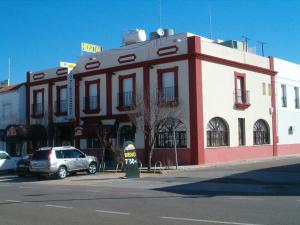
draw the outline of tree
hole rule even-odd
[[[148,170],[151,170],[152,157],[153,155],[155,142],[156,142],[158,135],[156,131],[158,127],[160,127],[167,122],[169,118],[174,118],[174,121],[180,121],[184,114],[183,108],[179,103],[178,99],[173,98],[171,102],[169,98],[168,100],[162,93],[156,93],[152,92],[148,93],[143,97],[142,92],[137,92],[139,93],[136,97],[136,105],[135,112],[128,115],[131,122],[137,129],[143,133],[145,140],[145,151],[148,157]],[[175,122],[174,124],[175,128],[177,125]]]

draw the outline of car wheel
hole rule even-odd
[[[95,174],[97,171],[97,164],[95,163],[90,163],[89,168],[88,166],[87,172],[90,174]]]
[[[67,171],[66,167],[62,166],[60,167],[59,168],[57,174],[58,178],[60,179],[64,179],[67,175]]]

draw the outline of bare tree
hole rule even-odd
[[[182,107],[183,106],[179,104],[178,99],[172,98],[168,99],[161,93],[156,93],[152,91],[144,97],[140,91],[136,97],[136,104],[135,113],[128,114],[130,122],[136,126],[137,130],[141,131],[144,135],[145,141],[145,151],[148,156],[148,170],[152,170],[151,169],[152,158],[154,150],[154,146],[158,136],[157,129],[162,126],[172,118],[177,119],[173,121],[179,121],[183,118],[184,112]],[[175,122],[174,124],[175,128],[177,125]]]

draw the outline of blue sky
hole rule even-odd
[[[118,47],[122,44],[122,35],[126,30],[138,28],[145,29],[148,35],[150,31],[155,31],[160,25],[160,1],[161,3],[161,27],[175,29],[175,33],[184,32],[190,32],[210,38],[209,7],[211,12],[211,29],[213,39],[227,40],[231,39],[242,40],[242,35],[250,38],[250,46],[257,45],[257,52],[261,53],[257,41],[268,42],[265,46],[265,55],[270,55],[292,61],[300,64],[300,53],[299,49],[300,43],[300,1],[294,0],[181,0],[0,0],[0,80],[7,79],[8,69],[8,57],[11,57],[11,65],[12,83],[24,82],[26,78],[26,71],[35,71],[58,66],[59,61],[75,62],[80,54],[80,43],[83,41],[102,45],[105,50]]]

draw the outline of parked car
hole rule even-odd
[[[16,167],[16,174],[20,177],[24,177],[30,175],[30,171],[29,169],[30,165],[30,161],[32,157],[31,153],[30,155],[27,155],[23,157],[17,162]]]
[[[30,170],[33,174],[42,175],[51,175],[56,174],[58,178],[63,179],[69,174],[74,173],[80,171],[85,171],[91,174],[96,174],[98,166],[98,161],[96,157],[92,156],[88,156],[79,150],[71,146],[64,146],[62,147],[47,147],[38,149],[33,155],[30,161]]]
[[[16,164],[19,159],[20,161],[20,157],[11,157],[8,153],[4,151],[0,151],[0,170],[1,172],[6,171],[4,172],[9,171],[15,171],[16,167]]]

